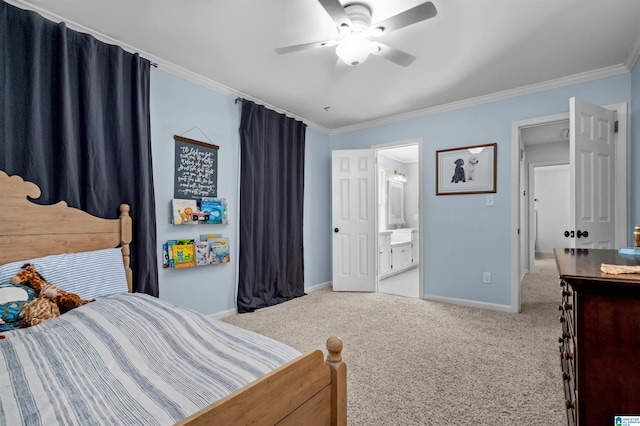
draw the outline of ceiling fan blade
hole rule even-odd
[[[275,52],[279,54],[283,54],[318,48],[334,46],[339,42],[336,40],[325,40],[327,41],[322,41],[302,44],[283,47],[275,49]]]
[[[372,25],[372,28],[383,28],[384,32],[392,31],[420,22],[434,17],[438,14],[436,8],[432,2],[426,2],[413,8],[412,8]]]
[[[380,47],[378,51],[373,53],[399,65],[405,67],[411,65],[415,61],[416,57],[403,51],[394,48],[375,41],[376,46]]]
[[[351,26],[352,23],[346,12],[341,4],[338,0],[318,0],[319,2],[325,10],[335,23],[339,30],[344,25]]]

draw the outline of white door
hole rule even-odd
[[[333,291],[376,291],[376,256],[377,250],[375,220],[375,163],[373,150],[334,150],[332,154],[332,205],[333,249]]]
[[[614,131],[615,119],[615,112],[588,103],[576,98],[570,98],[570,105],[570,216],[571,224],[569,240],[572,248],[598,248],[610,249],[615,248],[615,160],[615,135]]]

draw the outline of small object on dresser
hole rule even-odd
[[[640,226],[635,226],[634,231],[634,241],[635,239],[634,245],[635,247],[640,248]]]
[[[640,256],[640,247],[630,247],[626,248],[622,247],[624,248],[619,248],[618,251],[620,254],[636,256]]]

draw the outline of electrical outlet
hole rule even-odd
[[[491,273],[489,272],[484,272],[483,275],[483,283],[491,283]]]

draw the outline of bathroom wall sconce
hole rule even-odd
[[[401,182],[407,182],[407,179],[405,174],[396,170],[394,170],[394,177],[393,175],[394,180]]]

